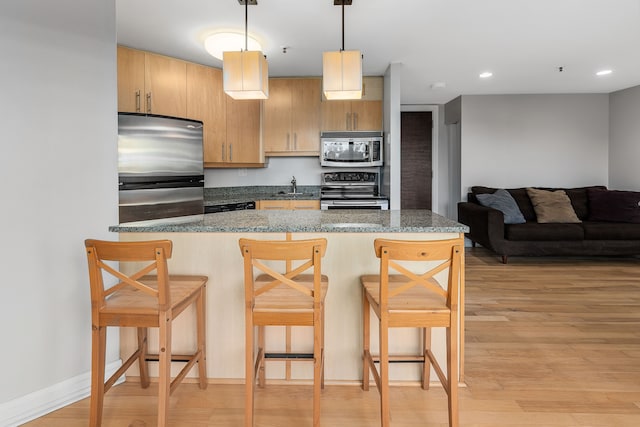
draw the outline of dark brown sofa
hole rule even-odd
[[[458,221],[469,226],[470,230],[467,236],[474,246],[478,244],[491,250],[502,257],[502,262],[507,263],[508,256],[549,256],[640,255],[640,223],[636,222],[640,216],[640,203],[637,198],[626,200],[623,208],[618,207],[618,199],[633,197],[640,197],[640,193],[609,191],[603,186],[597,186],[577,188],[543,188],[548,191],[564,190],[569,198],[576,215],[581,222],[577,223],[539,223],[532,203],[526,188],[507,189],[519,208],[526,222],[518,224],[505,224],[503,212],[480,204],[477,198],[478,194],[492,194],[498,189],[486,187],[474,186],[468,196],[468,201],[458,203]],[[611,214],[601,211],[610,209],[625,213],[622,216],[616,213]],[[613,196],[608,199],[599,196]]]

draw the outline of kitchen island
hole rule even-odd
[[[463,239],[468,227],[426,210],[378,211],[374,210],[276,211],[245,210],[125,224],[109,227],[110,231],[118,233],[121,241],[169,239],[174,243],[173,257],[168,261],[172,274],[200,274],[209,276],[207,295],[207,359],[208,377],[213,381],[244,381],[244,304],[243,261],[237,241],[242,237],[258,239],[300,239],[324,237],[329,241],[323,261],[323,273],[329,277],[329,289],[326,300],[325,341],[325,377],[327,382],[359,383],[362,373],[362,297],[359,275],[378,273],[379,261],[374,254],[373,241],[377,238],[416,240]],[[295,351],[310,350],[313,341],[309,328],[295,327],[287,334],[284,327],[267,328],[267,343],[272,351],[283,351],[289,346]],[[312,365],[308,363],[271,363],[267,364],[267,377],[271,379],[288,379],[309,381],[312,377]],[[194,320],[190,312],[176,320],[174,334],[174,352],[191,349],[195,342],[191,328]],[[393,330],[393,353],[418,350],[418,330]],[[418,364],[395,365],[390,373],[392,381],[418,381],[421,375]],[[444,331],[435,329],[433,335],[434,352],[441,361],[445,358]],[[123,354],[135,347],[135,331],[122,331],[121,344]],[[464,309],[464,274],[460,291],[460,314]],[[464,340],[461,334],[460,361],[464,354]],[[461,362],[459,378],[463,380],[464,370]],[[377,336],[377,328],[373,324],[372,335]],[[152,334],[150,346],[157,345]],[[465,319],[460,316],[461,330]]]

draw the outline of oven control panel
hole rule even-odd
[[[354,172],[340,171],[338,172],[327,172],[323,173],[322,179],[322,183],[347,183],[351,182],[370,183],[374,184],[377,183],[378,175],[376,172],[360,172],[356,171]]]

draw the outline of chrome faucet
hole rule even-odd
[[[296,194],[297,192],[297,184],[295,176],[294,175],[292,181],[291,179],[292,190],[292,194]]]

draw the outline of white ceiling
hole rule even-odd
[[[640,0],[353,0],[353,5],[345,7],[345,49],[363,51],[363,75],[383,75],[390,63],[401,63],[401,104],[442,104],[460,95],[523,93],[607,93],[640,84]],[[118,43],[207,65],[222,67],[221,61],[209,56],[202,45],[205,35],[222,30],[244,31],[244,7],[235,0],[116,0]],[[268,59],[270,76],[321,76],[322,51],[339,50],[341,46],[341,6],[333,6],[333,0],[258,0],[258,6],[249,6],[249,34],[261,41]],[[597,77],[595,72],[607,68],[614,70],[609,76]],[[477,75],[486,70],[493,71],[493,77],[481,80]],[[445,83],[445,88],[431,88],[435,83]],[[283,45],[288,47],[287,53],[282,52]]]

